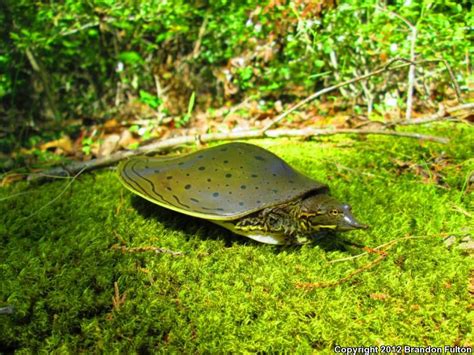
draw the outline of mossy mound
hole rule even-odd
[[[459,245],[461,239],[472,234],[473,201],[469,177],[474,169],[474,131],[469,127],[447,125],[426,129],[426,133],[448,136],[452,139],[448,146],[393,137],[334,137],[314,142],[298,142],[286,140],[252,141],[273,151],[299,170],[330,185],[333,195],[351,204],[356,217],[372,226],[371,230],[346,233],[342,238],[373,247],[407,236],[420,237],[397,242],[382,262],[342,283],[326,288],[300,288],[300,284],[339,280],[377,258],[374,254],[335,263],[330,262],[361,252],[330,241],[299,247],[281,247],[261,244],[238,236],[207,222],[162,209],[126,191],[120,184],[113,170],[82,175],[65,190],[66,180],[34,187],[20,184],[0,190],[0,264],[1,268],[0,307],[11,305],[16,309],[13,314],[0,314],[0,349],[30,352],[76,351],[203,352],[331,351],[336,344],[347,346],[392,344],[428,346],[473,345],[471,299],[468,281],[474,260]],[[147,251],[150,246],[183,253],[178,255]],[[448,247],[444,239],[452,235],[455,243]]]

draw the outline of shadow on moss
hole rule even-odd
[[[196,236],[205,240],[223,241],[226,247],[232,247],[235,243],[244,245],[249,244],[260,245],[262,244],[251,239],[233,233],[224,228],[206,220],[185,215],[162,207],[152,203],[138,196],[132,195],[131,201],[133,208],[143,217],[161,224],[168,230],[184,233],[184,235],[192,237]],[[310,245],[319,247],[326,251],[354,251],[354,248],[350,246],[350,242],[347,237],[343,237],[339,234],[329,233],[322,233],[316,237]],[[297,252],[302,246],[274,246],[274,252],[279,253],[282,249],[286,251]],[[206,232],[204,233],[200,232],[203,228]]]

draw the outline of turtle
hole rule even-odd
[[[210,221],[235,233],[263,243],[280,245],[307,244],[326,231],[336,232],[368,228],[353,217],[350,205],[340,202],[329,194],[329,187],[325,184],[312,179],[297,171],[275,154],[256,145],[238,142],[232,142],[197,151],[186,155],[169,158],[160,158],[144,156],[137,156],[121,162],[118,167],[118,176],[123,185],[132,192],[156,204],[171,210]]]

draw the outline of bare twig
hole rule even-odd
[[[3,201],[4,201],[11,198],[15,198],[22,195],[31,193],[29,191],[25,191],[23,192],[22,192],[14,194],[1,198],[0,197],[0,202]]]
[[[268,131],[266,132],[266,136],[271,138],[282,137],[304,137],[327,136],[341,134],[382,135],[396,136],[430,141],[445,144],[449,142],[449,138],[432,136],[409,132],[400,132],[389,130],[361,129],[320,129],[306,128],[304,129],[292,129],[287,130],[283,129]]]
[[[320,288],[333,287],[341,284],[348,281],[357,275],[372,268],[373,267],[378,264],[388,256],[388,250],[400,242],[406,240],[424,238],[433,237],[431,236],[407,236],[397,239],[393,240],[378,246],[358,255],[352,257],[334,260],[329,262],[332,263],[353,260],[360,257],[374,252],[380,255],[378,258],[373,261],[368,263],[357,269],[353,271],[346,276],[338,280],[331,281],[325,282],[297,282],[296,285],[297,288],[301,288],[307,290],[311,290],[316,288]]]
[[[411,65],[415,65],[424,63],[435,62],[442,62],[446,65],[450,65],[443,59],[436,59],[422,60],[414,62],[408,59],[404,58],[394,58],[381,68],[374,71],[352,79],[343,82],[319,91],[309,96],[303,100],[299,102],[286,111],[276,117],[276,118],[261,130],[265,131],[269,129],[281,121],[291,113],[320,96],[327,93],[338,89],[341,87],[360,81],[379,74],[383,72],[388,71],[400,69]],[[450,76],[454,86],[457,87],[457,82],[454,76]],[[403,62],[405,63],[395,66],[391,66],[397,62]]]
[[[415,51],[416,47],[417,31],[417,27],[409,21],[400,15],[394,12],[382,7],[376,6],[376,8],[393,16],[399,19],[407,25],[411,32],[410,41],[410,60],[412,64],[410,65],[408,75],[408,80],[406,110],[405,119],[409,122],[411,119],[413,103],[413,94],[415,82],[416,64],[415,66],[416,55]]]
[[[408,79],[407,98],[405,119],[409,121],[411,120],[413,104],[413,96],[415,80],[416,66],[412,63],[409,68]],[[410,26],[411,31],[411,35],[410,42],[411,40],[410,52],[410,60],[414,63],[416,59],[415,49],[417,34],[417,30],[416,26]]]
[[[357,129],[320,129],[306,128],[304,129],[282,129],[265,131],[261,130],[242,130],[219,133],[211,133],[200,135],[196,135],[176,137],[146,145],[132,151],[120,151],[109,156],[82,162],[75,162],[66,167],[59,167],[53,168],[43,173],[36,173],[29,175],[28,180],[32,181],[37,180],[43,180],[47,179],[47,175],[52,176],[62,176],[80,171],[89,171],[111,165],[119,161],[133,156],[154,153],[164,150],[187,144],[193,144],[197,142],[206,143],[216,141],[227,141],[257,138],[302,137],[306,138],[320,136],[328,136],[342,134],[385,135],[432,141],[443,144],[449,142],[448,138],[432,136],[409,132],[398,132],[391,130],[381,130],[369,129],[365,130]]]
[[[371,91],[369,87],[370,86],[366,84],[369,83],[362,80],[360,84],[367,100],[367,118],[371,119],[370,118],[372,113],[373,107],[373,96]],[[357,69],[354,69],[354,73],[359,76],[360,75]],[[366,74],[367,74],[367,70],[364,70]]]
[[[309,96],[275,118],[275,119],[261,130],[266,131],[281,121],[291,113],[320,96],[327,93],[338,89],[342,87],[368,78],[379,74],[386,71],[399,69],[411,65],[411,62],[406,63],[393,67],[391,66],[394,62],[399,61],[407,61],[400,58],[395,58],[387,63],[385,66],[372,72],[368,73],[356,78],[351,79],[327,88],[321,90]]]
[[[191,56],[195,59],[196,58],[197,58],[199,54],[202,41],[203,38],[205,33],[208,21],[208,16],[206,16],[203,21],[199,30],[197,42],[196,40],[193,51]]]
[[[135,247],[130,248],[125,246],[113,245],[111,249],[123,251],[121,252],[123,253],[127,253],[125,252],[134,253],[138,253],[150,251],[154,252],[158,254],[160,253],[164,253],[169,254],[175,256],[181,256],[184,254],[181,252],[179,252],[164,248],[151,246]]]
[[[225,107],[222,109],[216,110],[213,115],[216,117],[221,116],[225,116],[224,121],[226,118],[234,113],[239,110],[244,108],[249,105],[248,104],[250,100],[250,98],[246,98],[241,102],[231,107]]]
[[[399,61],[412,64],[415,65],[426,63],[439,63],[439,62],[443,63],[447,70],[450,77],[450,79],[455,91],[457,101],[461,103],[463,102],[460,89],[459,84],[454,74],[450,65],[447,61],[447,60],[443,58],[429,59],[417,60],[419,61],[414,62],[408,59],[399,57],[394,60],[391,61],[392,64],[395,61]]]
[[[67,190],[70,186],[81,173],[87,170],[88,169],[84,166],[78,170],[76,176],[72,177],[70,181],[66,183],[66,185],[62,191],[53,199],[31,214],[24,218],[25,220],[30,218],[36,215],[41,211],[47,207],[52,204],[62,196]],[[70,172],[69,168],[60,167],[63,169],[64,174],[69,174]]]
[[[464,215],[469,218],[473,218],[474,216],[474,215],[470,213],[461,207],[453,204],[452,206],[452,210],[453,210]]]
[[[164,88],[161,85],[160,79],[158,75],[154,74],[156,75],[153,75],[155,83],[156,93],[157,98],[160,99],[165,102],[168,100],[166,96],[165,96],[167,91],[169,91],[169,86]]]
[[[126,297],[126,292],[124,292],[121,296],[120,294],[119,285],[118,287],[118,282],[115,281],[114,284],[114,295],[112,298],[113,311],[114,310],[119,311],[122,304],[123,305],[125,303]]]
[[[455,107],[449,108],[441,108],[436,114],[430,115],[412,120],[408,122],[406,121],[397,121],[387,122],[384,126],[412,125],[418,125],[430,123],[440,121],[445,121],[452,120],[449,114],[459,111],[466,110],[470,110],[474,109],[474,103],[470,103],[468,104],[460,105]]]
[[[38,75],[41,81],[42,82],[49,108],[51,111],[55,119],[58,119],[59,117],[58,111],[56,107],[55,100],[51,91],[51,90],[48,78],[50,76],[45,71],[42,65],[37,59],[30,48],[26,48],[25,51],[27,57],[30,64],[33,69]]]
[[[61,36],[68,36],[76,33],[89,28],[99,26],[99,22],[97,21],[95,22],[87,23],[77,28],[68,30],[69,31],[63,31],[58,34]]]
[[[61,31],[58,35],[63,36],[68,36],[84,30],[93,27],[98,27],[102,24],[100,23],[105,23],[114,25],[114,23],[118,20],[114,17],[105,16],[107,17],[101,17],[100,21],[96,21],[84,24],[80,26],[79,27]],[[137,20],[137,16],[128,16],[127,21],[134,22]]]
[[[280,122],[291,113],[310,102],[323,95],[347,85],[355,83],[359,81],[364,80],[384,72],[404,68],[408,66],[416,66],[417,64],[439,62],[444,63],[448,69],[453,85],[458,96],[458,101],[460,101],[460,92],[458,92],[459,86],[446,60],[442,59],[429,59],[417,61],[413,61],[405,58],[394,58],[381,68],[374,71],[329,87],[322,90],[318,91],[297,103],[281,114],[277,116],[274,120],[264,127],[263,126],[262,131],[266,131]],[[405,63],[395,66],[391,66],[397,62],[403,62]]]
[[[393,245],[405,240],[418,239],[431,237],[433,236],[408,236],[393,240],[372,248],[372,250],[386,250],[383,248],[389,248]],[[345,261],[354,260],[370,253],[367,251],[360,254],[353,256],[329,261],[330,265],[331,264]]]
[[[156,73],[153,76],[155,84],[156,92],[156,97],[164,104],[168,104],[169,100],[167,94],[166,94],[169,90],[170,86],[163,88],[159,77]],[[163,114],[157,109],[155,112],[157,119],[157,123],[159,124],[162,122],[163,118]]]
[[[457,99],[458,102],[461,103],[463,102],[461,95],[461,91],[459,85],[450,65],[446,59],[441,59],[441,61],[445,66],[450,76],[455,92]]]
[[[119,106],[121,102],[122,85],[121,81],[117,81],[116,91],[115,96],[115,98],[114,102],[115,106]]]
[[[338,280],[325,282],[298,282],[294,285],[298,288],[301,288],[307,290],[311,290],[317,288],[322,288],[333,287],[341,284],[351,279],[355,276],[361,273],[370,269],[378,264],[388,256],[388,254],[383,254],[373,261],[357,269],[350,273],[346,276]]]
[[[338,63],[336,54],[334,50],[331,50],[329,54],[330,63],[334,69],[334,71],[333,73],[336,80],[336,81],[340,81],[341,79],[338,68]],[[345,97],[347,96],[347,93],[343,86],[340,89],[341,94]]]
[[[408,79],[407,100],[406,119],[407,121],[411,119],[412,108],[413,102],[413,90],[415,82],[415,70],[416,50],[417,30],[417,26],[413,24],[403,17],[395,12],[389,10],[383,7],[375,6],[379,10],[387,13],[396,17],[406,24],[411,31],[410,42],[410,60],[412,64],[409,69]],[[450,76],[455,92],[458,102],[461,103],[462,101],[461,95],[461,91],[458,83],[455,77],[451,67],[445,58],[437,60],[443,62]]]

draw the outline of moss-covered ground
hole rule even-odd
[[[470,127],[447,125],[423,129],[427,133],[451,137],[451,142],[446,145],[394,137],[371,136],[366,138],[341,136],[314,141],[264,140],[254,142],[278,154],[299,170],[330,185],[333,195],[351,204],[356,217],[372,226],[368,231],[349,232],[340,237],[372,247],[409,236],[420,238],[402,240],[393,246],[384,260],[345,282],[325,288],[300,288],[301,283],[339,280],[380,257],[375,254],[333,263],[361,252],[355,248],[329,242],[299,247],[281,247],[261,244],[235,235],[210,223],[159,208],[125,190],[111,169],[82,175],[61,195],[69,181],[62,180],[38,186],[14,185],[0,190],[0,307],[14,306],[14,314],[0,314],[0,347],[3,351],[44,352],[184,352],[188,353],[278,351],[319,352],[331,353],[336,344],[345,346],[410,345],[418,346],[473,345],[472,281],[473,258],[461,248],[461,240],[473,232],[473,204],[471,174],[474,169],[474,132]],[[183,253],[179,256],[132,248],[159,247]],[[449,235],[454,243],[448,246],[445,240]]]

